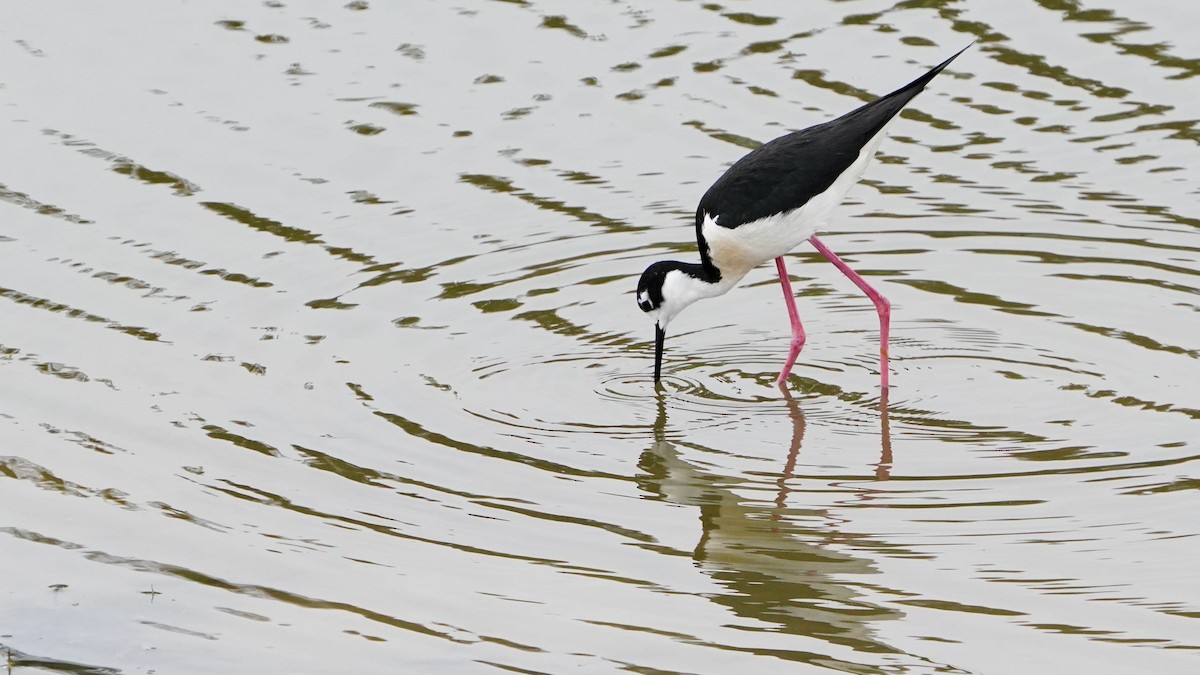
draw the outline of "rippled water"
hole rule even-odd
[[[615,2],[284,2],[6,3],[0,10],[0,480],[0,643],[14,672],[793,672],[798,665],[854,672],[1193,672],[1197,667],[1200,416],[1200,239],[1195,12],[1189,3],[953,2]],[[643,267],[659,257],[696,258],[690,219],[702,191],[748,147],[839,114],[904,83],[972,40],[978,41],[906,111],[824,239],[893,300],[892,389],[880,400],[874,308],[809,247],[790,256],[808,339],[785,396],[771,383],[787,351],[789,323],[769,264],[728,295],[696,306],[673,323],[661,393],[650,383],[654,335],[631,294]]]

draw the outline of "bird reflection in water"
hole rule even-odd
[[[702,463],[687,460],[679,448],[720,453],[687,440],[669,441],[666,398],[660,391],[652,446],[640,457],[639,487],[656,498],[700,509],[700,536],[692,555],[697,568],[728,590],[707,596],[742,617],[772,624],[768,630],[812,637],[870,654],[903,653],[876,638],[871,623],[902,618],[902,612],[866,601],[858,591],[855,576],[879,573],[870,559],[853,555],[855,548],[888,548],[888,543],[843,530],[846,519],[828,508],[788,505],[798,482],[795,471],[807,425],[800,404],[783,388],[785,409],[793,425],[787,457],[775,483],[774,500],[757,501],[750,497],[762,484],[753,479],[708,472]],[[886,394],[880,402],[882,456],[872,467],[876,480],[888,480],[892,456]],[[830,665],[838,659],[805,651],[782,653],[775,651],[776,656]],[[859,500],[869,500],[876,491],[863,488],[861,478],[853,486],[828,483],[830,487],[853,490]],[[846,662],[847,668],[863,665]]]

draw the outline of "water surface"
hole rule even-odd
[[[952,2],[681,2],[286,3],[6,4],[0,16],[0,513],[0,643],[16,672],[795,672],[799,666],[853,672],[1191,672],[1197,668],[1196,499],[1200,453],[1200,240],[1194,12],[1186,3]],[[673,322],[660,393],[652,385],[653,331],[632,298],[637,275],[656,258],[695,259],[691,218],[700,195],[731,161],[785,131],[827,120],[907,82],[971,41],[977,41],[904,114],[823,238],[893,301],[892,389],[879,392],[875,310],[844,277],[807,246],[788,257],[809,339],[784,393],[772,385],[790,338],[773,266],[763,266],[729,295],[697,305]]]

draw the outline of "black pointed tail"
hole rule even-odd
[[[960,55],[976,43],[972,42],[912,82],[886,95],[862,108],[880,106],[892,108],[897,112],[901,109],[919,93],[924,89],[926,85]],[[894,104],[890,106],[886,105],[885,101],[894,100]]]

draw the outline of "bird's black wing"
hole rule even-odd
[[[713,184],[700,201],[697,217],[698,230],[706,214],[714,216],[718,225],[730,228],[801,207],[812,198],[828,189],[838,177],[852,165],[863,147],[939,73],[963,51],[960,51],[904,87],[831,121],[789,134],[766,143],[740,159]]]

